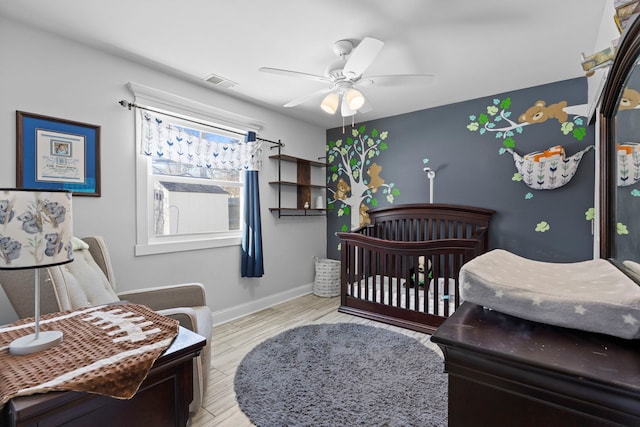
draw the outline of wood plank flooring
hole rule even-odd
[[[192,420],[192,427],[244,427],[253,425],[239,408],[236,402],[233,383],[236,370],[243,357],[257,345],[266,339],[276,335],[285,330],[298,326],[312,324],[349,322],[372,325],[402,333],[414,337],[441,354],[439,348],[430,341],[430,335],[420,333],[337,312],[340,297],[324,298],[309,294],[215,327],[213,331],[211,368],[208,389],[205,394],[203,406]]]

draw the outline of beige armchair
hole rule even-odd
[[[115,302],[122,300],[144,305],[164,315],[177,319],[180,325],[205,337],[208,342],[194,364],[194,398],[189,411],[193,413],[198,411],[202,404],[208,381],[211,353],[212,321],[211,311],[206,304],[205,289],[200,283],[184,284],[143,289],[116,293],[115,281],[111,263],[103,237],[96,236],[74,241],[74,261],[68,264],[46,268],[46,273],[41,269],[41,314]],[[19,318],[34,316],[34,270],[0,270],[0,283]]]

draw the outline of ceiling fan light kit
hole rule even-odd
[[[321,109],[329,114],[334,114],[337,110],[339,102],[339,97],[337,93],[331,92],[324,98],[321,104]]]
[[[362,93],[356,89],[350,88],[346,93],[346,97],[348,105],[351,110],[356,111],[362,107],[365,103],[365,99]]]

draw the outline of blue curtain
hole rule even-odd
[[[262,277],[264,273],[262,241],[259,188],[258,170],[249,170],[245,172],[244,195],[243,235],[242,242],[241,277]],[[249,132],[246,137],[246,141],[255,141],[256,135],[254,132]]]

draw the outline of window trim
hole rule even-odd
[[[153,225],[150,219],[153,208],[149,194],[153,194],[153,180],[148,178],[151,165],[151,158],[140,155],[139,138],[140,127],[136,113],[135,124],[136,132],[135,141],[136,175],[136,243],[134,252],[135,256],[139,256],[240,245],[242,237],[240,231],[234,231],[227,233],[213,233],[166,236],[153,236],[152,229]],[[165,92],[135,83],[129,82],[127,86],[134,96],[135,104],[165,111],[170,114],[178,114],[188,118],[204,120],[215,126],[225,126],[243,132],[249,130],[256,132],[262,128],[262,124],[254,119],[229,112]]]

